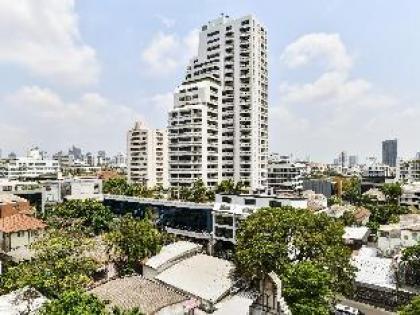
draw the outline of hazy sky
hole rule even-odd
[[[38,145],[50,152],[66,149],[74,143],[86,150],[125,151],[126,130],[138,119],[143,119],[151,127],[166,127],[168,109],[172,103],[172,92],[182,79],[187,62],[195,53],[197,42],[197,30],[201,25],[223,13],[236,17],[252,13],[267,27],[269,39],[269,103],[271,151],[303,157],[310,155],[313,160],[331,161],[341,149],[362,156],[380,153],[381,139],[398,137],[401,156],[412,157],[420,147],[420,1],[363,0],[343,1],[215,0],[75,0],[1,0],[0,5],[0,145],[4,154],[12,150],[22,154],[30,145]]]

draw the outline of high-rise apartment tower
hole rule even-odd
[[[232,179],[236,182],[240,181],[253,190],[267,188],[268,136],[268,96],[267,31],[252,15],[236,19],[223,15],[222,16],[202,26],[199,36],[199,45],[197,57],[193,58],[187,68],[185,80],[176,90],[174,96],[174,107],[169,113],[168,129],[169,145],[169,180],[172,187],[190,186],[195,180],[202,179],[207,186],[214,186],[223,179]]]

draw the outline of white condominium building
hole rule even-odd
[[[37,148],[33,148],[28,151],[27,157],[19,157],[8,160],[0,166],[0,176],[5,178],[12,179],[32,179],[44,176],[51,176],[55,177],[58,176],[59,168],[59,162],[55,160],[44,159],[45,154]]]
[[[293,163],[288,156],[279,156],[275,154],[271,154],[269,159],[268,166],[268,188],[273,190],[274,193],[278,193],[289,190],[292,191],[303,191],[303,180],[304,176],[307,171],[307,166],[302,163]]]
[[[145,185],[150,188],[157,186],[168,187],[168,153],[167,149],[168,145],[167,140],[167,133],[166,129],[152,129],[148,128],[141,122],[136,122],[134,128],[130,129],[127,136],[127,152],[128,178],[130,182],[140,183]]]
[[[232,179],[236,182],[241,181],[252,190],[267,188],[268,136],[268,109],[267,96],[268,84],[267,61],[267,38],[266,29],[253,17],[249,15],[235,20],[223,15],[203,26],[200,33],[198,55],[191,61],[184,81],[176,91],[174,107],[169,114],[169,168],[170,182],[172,187],[190,186],[196,179],[202,179],[209,187],[224,179]]]

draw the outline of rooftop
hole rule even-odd
[[[128,310],[136,307],[146,314],[153,314],[166,306],[185,301],[188,298],[154,281],[146,279],[140,276],[132,276],[130,277],[118,278],[102,284],[92,289],[91,292],[92,293],[102,300],[109,301],[111,306],[118,306],[124,310]]]
[[[214,257],[202,254],[198,254],[182,261],[159,274],[155,279],[194,296],[214,303],[218,301],[229,291],[233,284],[230,275],[234,268],[233,263]]]
[[[16,195],[10,194],[0,194],[0,205],[3,204],[7,204],[21,202],[26,202],[28,201],[24,198],[20,197]]]
[[[345,232],[343,236],[343,239],[347,239],[360,240],[364,239],[369,233],[370,232],[368,228],[363,226],[364,227],[345,227]]]
[[[156,255],[147,260],[145,265],[152,268],[156,269],[169,262],[177,259],[189,253],[197,251],[201,249],[201,246],[191,242],[183,241],[179,241],[174,243],[173,243],[163,247],[161,251]]]
[[[33,230],[38,230],[43,229],[47,226],[42,221],[36,218],[27,215],[22,213],[17,214],[0,219],[0,231],[6,233],[10,233],[22,231]]]
[[[358,282],[387,288],[395,288],[394,279],[394,272],[393,268],[392,259],[388,258],[374,257],[366,255],[358,255],[352,259],[352,264],[358,269],[355,280]]]

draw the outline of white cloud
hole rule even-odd
[[[339,150],[345,149],[354,153],[366,153],[378,152],[380,147],[380,141],[388,137],[399,137],[402,141],[402,155],[409,155],[407,148],[416,149],[416,144],[412,133],[420,116],[420,106],[407,104],[397,97],[382,92],[372,83],[363,78],[354,78],[351,72],[354,63],[339,35],[335,34],[305,34],[294,42],[287,46],[281,56],[284,68],[290,71],[306,70],[310,66],[314,64],[323,65],[323,71],[317,78],[310,82],[281,82],[276,98],[280,101],[271,109],[271,135],[275,134],[273,145],[274,151],[293,151],[303,155],[311,153],[316,159],[331,160]]]
[[[173,19],[163,15],[156,15],[156,16],[159,20],[165,27],[170,28],[174,27],[176,22],[175,19]]]
[[[167,34],[163,32],[159,32],[141,53],[142,67],[148,74],[155,77],[159,77],[167,75],[173,72],[181,67],[186,65],[189,59],[193,57],[197,52],[198,46],[198,30],[193,30],[185,36],[181,37],[173,33]]]
[[[0,5],[0,63],[12,63],[30,70],[32,74],[49,78],[62,83],[80,85],[90,84],[97,81],[100,69],[94,49],[84,43],[81,37],[78,24],[78,17],[75,12],[74,0],[18,0],[1,0]]]
[[[169,92],[167,93],[159,93],[154,95],[149,98],[150,103],[155,107],[156,107],[165,113],[166,113],[173,108],[174,100],[174,98],[173,93]]]
[[[338,34],[315,33],[311,34],[308,34],[301,37],[294,42],[287,46],[281,56],[281,60],[288,66],[292,68],[300,67],[308,64],[312,62],[322,60],[326,62],[327,68],[328,70],[341,71],[346,71],[352,66],[352,62],[351,58],[348,54],[346,48]]]
[[[26,134],[26,141],[14,143],[13,149],[18,145],[27,147],[28,143],[45,145],[45,149],[53,151],[61,147],[65,148],[74,143],[91,150],[96,150],[102,148],[114,150],[116,148],[125,149],[125,135],[128,128],[137,120],[143,118],[131,108],[123,105],[115,104],[97,93],[87,93],[74,100],[66,100],[52,90],[34,86],[26,86],[11,94],[6,96],[1,100],[3,105],[0,109],[0,125],[12,125],[16,130],[20,130],[19,135]],[[0,143],[6,142],[10,134],[0,132]],[[20,147],[21,151],[25,149]]]

